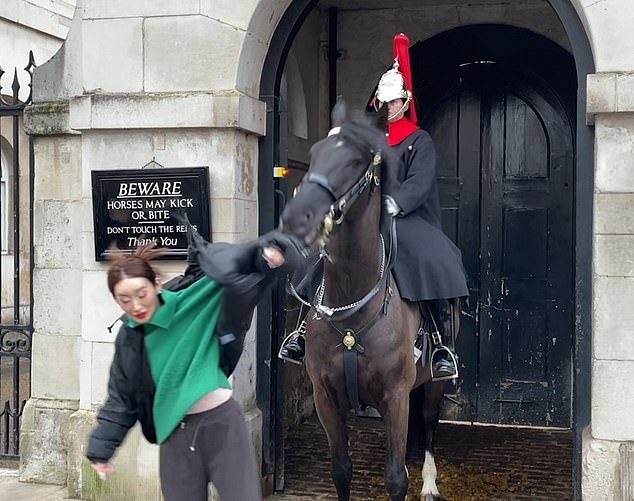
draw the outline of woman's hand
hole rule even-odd
[[[283,253],[279,248],[273,246],[263,247],[263,256],[269,267],[273,269],[281,266],[285,263],[285,259]]]
[[[104,480],[106,476],[114,471],[114,468],[110,462],[105,463],[101,463],[97,462],[91,464],[92,468],[96,471],[101,479]]]

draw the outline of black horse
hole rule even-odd
[[[426,501],[439,500],[433,451],[433,441],[444,391],[443,382],[432,382],[430,368],[423,365],[429,358],[424,356],[415,364],[414,345],[423,315],[418,305],[402,299],[387,266],[393,249],[387,232],[381,232],[380,222],[387,217],[382,213],[381,170],[395,168],[384,136],[369,117],[363,115],[347,118],[344,103],[338,103],[333,111],[333,128],[327,137],[312,146],[310,167],[295,195],[282,213],[281,229],[302,239],[307,249],[320,248],[325,257],[323,280],[307,318],[305,367],[312,382],[316,410],[328,437],[333,480],[340,500],[349,500],[352,469],[346,424],[350,410],[360,404],[375,407],[384,419],[387,440],[385,475],[385,487],[392,500],[404,501],[408,488],[408,475],[405,462],[408,430],[409,396],[412,389],[424,384],[423,408],[414,410],[421,413],[424,424],[425,457],[421,498]],[[351,369],[344,371],[344,358]]]

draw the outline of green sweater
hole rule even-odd
[[[223,287],[205,276],[187,288],[177,292],[165,291],[161,292],[162,304],[151,318],[143,327],[145,334],[145,342],[152,374],[156,387],[153,405],[154,421],[158,444],[164,442],[178,425],[190,407],[208,392],[221,388],[231,388],[229,381],[219,366],[219,341],[213,334],[221,309],[223,297]],[[134,328],[140,324],[129,318],[127,324]]]

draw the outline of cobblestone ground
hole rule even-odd
[[[568,501],[572,499],[572,432],[566,431],[469,426],[441,423],[436,436],[436,462],[438,470],[438,487],[445,501]],[[313,416],[288,434],[286,456],[286,490],[269,499],[282,501],[305,500],[334,500],[336,496],[329,475],[330,468],[325,435],[317,419]],[[383,469],[385,437],[382,420],[355,417],[351,422],[350,440],[354,467],[352,499],[387,500],[383,485]],[[408,461],[410,484],[407,501],[417,500],[421,487],[422,456],[414,453]]]

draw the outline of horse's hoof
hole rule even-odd
[[[421,501],[442,501],[441,497],[439,495],[429,494],[428,494],[423,497],[421,497]]]

